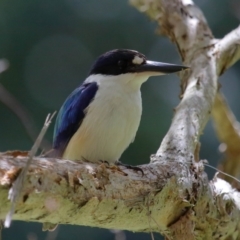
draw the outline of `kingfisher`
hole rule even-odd
[[[78,87],[67,97],[60,110],[57,117],[54,130],[53,143],[53,148],[54,156],[70,160],[87,160],[91,162],[95,162],[102,161],[112,163],[117,163],[125,150],[134,140],[139,126],[142,113],[141,85],[151,76],[157,76],[181,71],[188,68],[185,66],[147,60],[145,56],[137,51],[125,49],[117,49],[107,52],[98,57],[91,69],[88,76],[82,84]]]

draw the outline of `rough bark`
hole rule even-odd
[[[221,40],[214,38],[201,11],[189,0],[130,0],[131,4],[157,21],[160,27],[160,32],[168,37],[177,45],[184,64],[191,68],[180,74],[182,90],[182,99],[175,112],[171,126],[156,154],[152,156],[150,164],[141,166],[145,174],[120,167],[55,159],[35,158],[28,172],[24,188],[13,218],[20,220],[93,226],[106,228],[125,229],[133,231],[158,231],[169,239],[227,239],[239,239],[239,226],[240,194],[227,183],[216,176],[212,181],[207,180],[202,161],[198,162],[199,138],[210,115],[218,88],[218,76],[239,59],[239,27]],[[0,199],[1,203],[0,214],[1,218],[5,217],[9,207],[7,196],[9,189],[27,160],[26,155],[9,153],[0,155]]]
[[[214,233],[217,240],[220,235],[231,234],[237,229],[238,221],[238,208],[240,194],[227,183],[217,178],[209,183],[204,170],[202,163],[196,163],[189,168],[178,162],[168,162],[154,163],[142,166],[144,173],[131,171],[123,167],[109,166],[105,164],[82,163],[64,160],[35,158],[29,170],[13,219],[19,220],[68,224],[84,225],[108,228],[123,229],[134,231],[156,231],[174,239],[185,239],[186,233],[190,237],[206,235],[212,239]],[[1,203],[0,218],[4,218],[9,210],[10,204],[7,198],[9,188],[19,174],[20,170],[26,163],[27,157],[21,156],[16,157],[9,154],[1,155],[0,170],[0,199]],[[190,229],[181,228],[182,224]]]

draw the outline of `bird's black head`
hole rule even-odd
[[[136,71],[136,67],[145,63],[146,63],[146,57],[142,54],[138,52],[133,50],[123,49],[116,49],[105,53],[98,58],[92,67],[92,68],[89,75],[93,74],[114,75],[119,75],[125,73],[137,72]]]
[[[118,75],[126,73],[135,73],[148,72],[149,76],[154,75],[158,75],[176,72],[186,69],[187,67],[180,65],[171,64],[165,63],[160,62],[148,61],[144,55],[138,52],[133,50],[123,49],[117,49],[105,53],[99,57],[95,63],[90,71],[89,75],[95,74],[110,75]]]

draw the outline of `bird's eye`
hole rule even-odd
[[[118,64],[119,68],[122,69],[125,67],[126,67],[126,65],[125,61],[121,60],[119,60],[117,64]]]

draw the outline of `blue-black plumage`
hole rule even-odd
[[[86,110],[92,100],[93,100],[98,88],[97,82],[92,82],[90,83],[86,83],[82,85],[73,91],[68,97],[65,101],[60,110],[57,116],[54,131],[53,143],[53,147],[56,151],[56,156],[61,156],[66,146],[71,138],[75,133],[81,124],[82,120],[83,120],[86,113]]]

